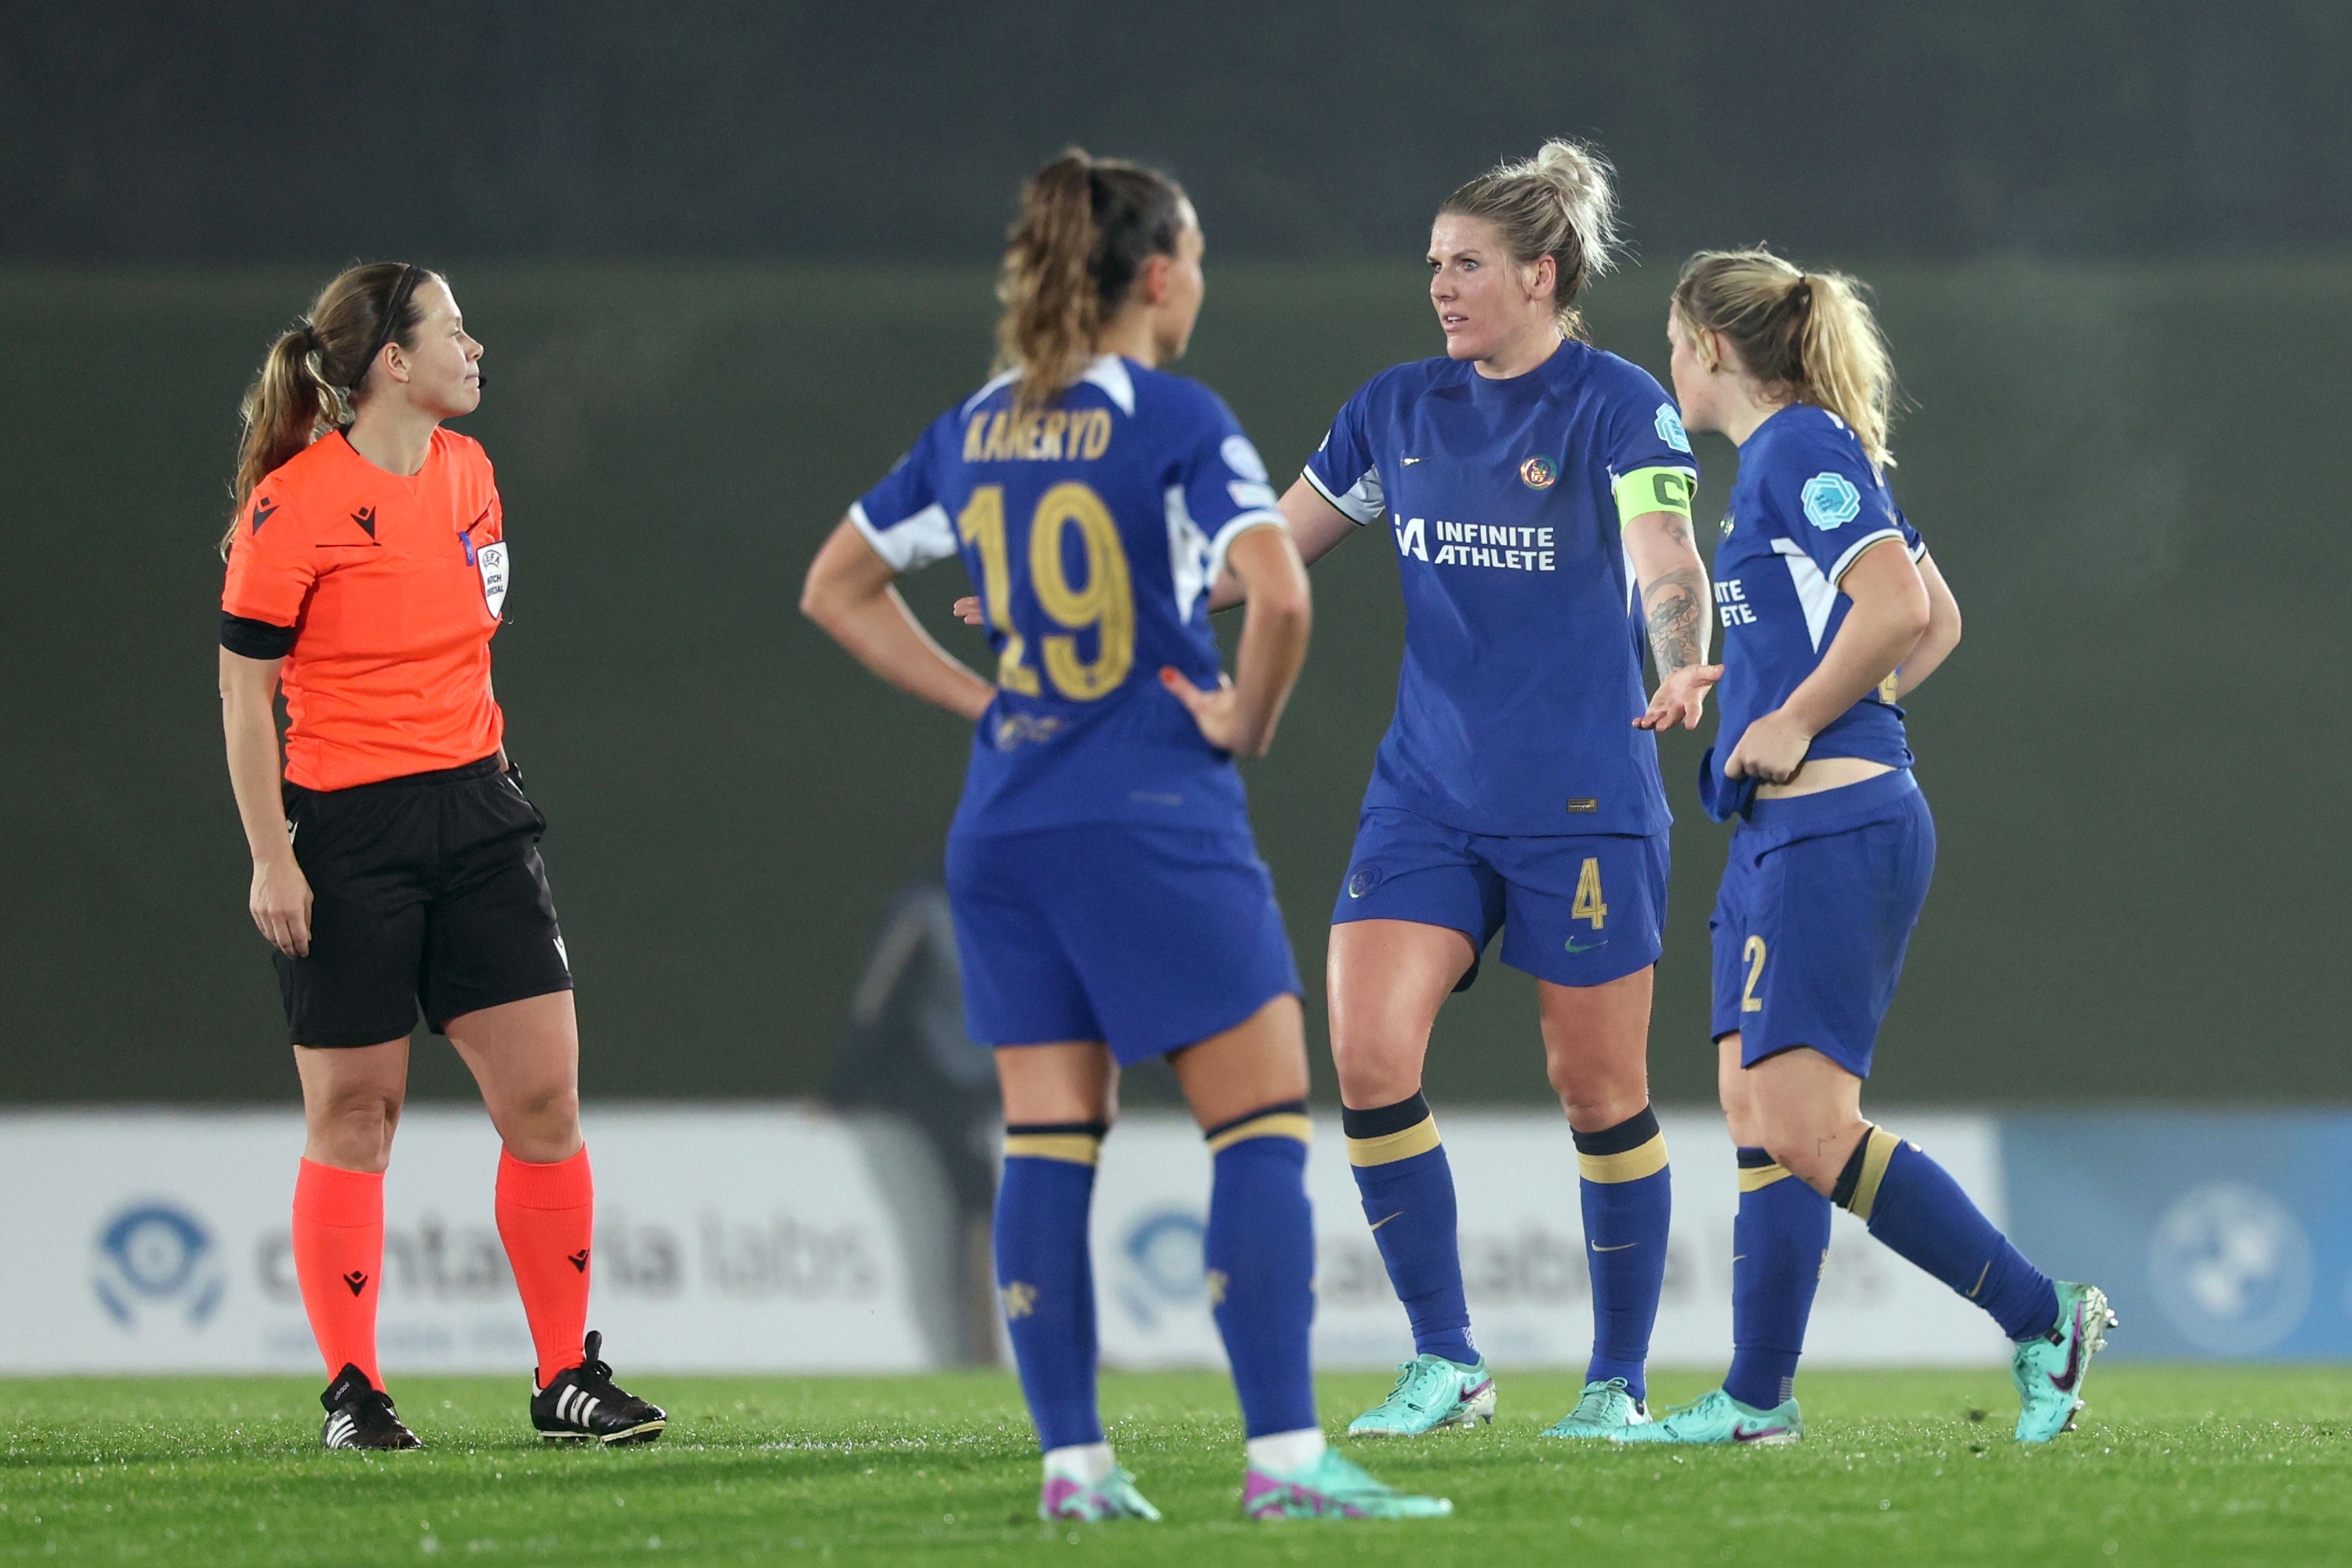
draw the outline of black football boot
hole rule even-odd
[[[659,1437],[667,1423],[665,1410],[620,1388],[613,1382],[613,1369],[600,1358],[602,1333],[592,1331],[585,1335],[583,1364],[562,1373],[533,1395],[530,1404],[531,1421],[544,1441],[553,1444],[595,1442],[609,1446],[652,1442]]]
[[[347,1364],[320,1398],[328,1414],[321,1433],[322,1447],[328,1449],[397,1450],[420,1449],[424,1445],[399,1419],[390,1396],[375,1387],[354,1364]]]

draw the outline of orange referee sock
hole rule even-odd
[[[357,1365],[377,1389],[383,1388],[376,1354],[376,1322],[383,1239],[383,1175],[334,1167],[302,1159],[293,1202],[292,1242],[295,1269],[306,1312],[331,1379],[347,1364]]]
[[[585,1147],[568,1158],[552,1164],[529,1164],[502,1150],[496,1189],[496,1222],[518,1285],[535,1346],[538,1385],[542,1387],[557,1374],[582,1364],[590,1282],[589,1266],[593,1218],[593,1186]]]

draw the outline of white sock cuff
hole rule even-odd
[[[1276,1473],[1294,1472],[1318,1460],[1329,1447],[1324,1434],[1318,1427],[1248,1438],[1245,1445],[1247,1461],[1252,1468]]]
[[[1096,1487],[1108,1478],[1115,1465],[1111,1448],[1106,1440],[1090,1444],[1068,1446],[1047,1450],[1043,1455],[1044,1472],[1047,1479],[1066,1479],[1083,1486]]]

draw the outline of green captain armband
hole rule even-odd
[[[1696,475],[1687,468],[1655,466],[1634,470],[1615,480],[1614,491],[1622,528],[1638,517],[1655,512],[1672,512],[1689,519]]]

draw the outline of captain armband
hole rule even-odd
[[[1630,524],[1636,517],[1654,512],[1670,512],[1689,519],[1696,484],[1696,472],[1683,467],[1654,466],[1631,471],[1615,480],[1614,490],[1621,527]]]

